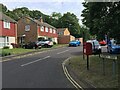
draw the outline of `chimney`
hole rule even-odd
[[[43,19],[41,15],[39,22],[40,21],[42,23],[43,23]]]

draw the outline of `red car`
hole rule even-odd
[[[103,41],[99,41],[99,43],[101,46],[105,46],[107,44],[105,40],[101,40]]]

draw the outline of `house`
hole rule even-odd
[[[57,29],[58,37],[58,43],[61,44],[68,44],[70,41],[75,40],[75,37],[69,34],[71,33],[69,32],[68,28],[59,28]]]
[[[0,48],[3,48],[5,46],[10,46],[11,44],[12,43],[17,44],[17,22],[11,18],[1,12],[0,13]]]
[[[18,43],[21,44],[32,42],[33,42],[43,39],[43,38],[46,39],[52,40],[52,41],[57,43],[57,39],[58,35],[56,31],[56,28],[52,26],[47,23],[43,22],[43,20],[41,17],[40,20],[33,19],[29,17],[25,17],[27,16],[20,18],[18,21],[18,30],[17,34],[18,38]]]
[[[68,29],[69,28],[59,28],[58,27],[57,32],[59,36],[64,36],[62,35],[66,36],[64,35],[70,35],[70,33]]]

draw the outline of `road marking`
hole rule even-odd
[[[66,69],[65,64],[71,57],[67,58],[62,64],[62,65],[64,73],[69,81],[71,82],[76,89],[81,90],[81,89],[84,90],[76,81],[72,78],[68,72],[67,67]]]
[[[21,67],[34,63],[48,58],[51,56],[47,56],[41,59],[36,60],[25,64],[22,64]]]
[[[64,53],[70,50],[67,50],[57,53],[58,54]]]
[[[34,55],[47,52],[50,51],[54,51],[62,48],[66,48],[65,47],[61,47],[59,48],[55,48],[48,50],[37,52],[32,53],[30,54],[26,54],[21,56],[17,56],[13,55],[16,57],[12,57],[8,59],[2,60],[1,61],[2,57],[0,60],[0,63],[3,62],[1,63],[5,62],[17,59],[24,58],[25,57]],[[9,56],[8,55],[8,57],[9,57]]]

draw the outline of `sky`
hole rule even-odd
[[[79,20],[80,25],[82,24],[81,19],[82,19],[81,14],[81,13],[84,8],[81,1],[79,0],[36,0],[38,1],[34,0],[28,0],[30,1],[26,0],[18,0],[20,1],[16,0],[3,0],[5,1],[1,0],[3,1],[0,0],[0,2],[6,6],[8,6],[6,7],[10,10],[16,9],[14,8],[26,7],[30,10],[38,10],[47,15],[51,15],[53,11],[54,12],[58,12],[59,14],[59,12],[63,15],[65,13],[70,12],[75,14]]]

